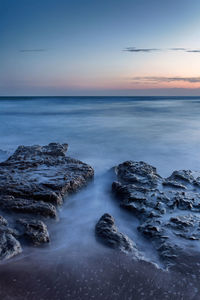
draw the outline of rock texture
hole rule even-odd
[[[12,196],[18,199],[26,199],[37,200],[50,203],[54,205],[58,205],[62,204],[63,196],[67,194],[75,191],[85,185],[89,179],[93,177],[94,172],[92,168],[86,164],[74,159],[65,156],[68,146],[67,144],[52,143],[46,146],[19,146],[15,152],[7,161],[0,163],[0,195]]]
[[[17,221],[23,228],[23,235],[30,241],[35,245],[39,245],[44,243],[48,243],[49,241],[49,234],[47,228],[47,226],[42,221],[38,220],[30,219],[32,220],[26,219],[20,219]]]
[[[144,236],[150,239],[156,248],[160,256],[165,262],[170,264],[174,262],[178,254],[185,250],[189,246],[195,247],[189,244],[189,241],[200,240],[200,177],[198,177],[191,171],[183,170],[173,172],[171,176],[167,178],[163,178],[157,173],[156,168],[144,162],[126,161],[115,168],[117,176],[117,181],[113,182],[112,189],[115,194],[121,200],[119,205],[137,215],[141,223],[138,229]]]
[[[18,234],[18,232],[9,227],[8,228],[8,223],[6,219],[4,217],[0,216],[0,260],[3,260],[8,259],[22,252],[22,249],[20,244],[16,237]]]
[[[57,214],[56,210],[56,206],[62,204],[64,196],[74,192],[84,186],[93,178],[94,172],[90,166],[78,160],[66,156],[66,152],[68,148],[67,144],[51,143],[46,146],[19,146],[12,156],[11,156],[4,162],[0,163],[0,209],[12,214],[15,219],[13,213],[25,214],[26,218],[19,221],[24,228],[26,237],[34,244],[39,244],[50,241],[46,225],[42,221],[36,220],[40,217],[48,217],[55,218]],[[2,231],[0,243],[0,258],[8,258],[20,252],[22,247],[12,234],[6,230]],[[32,217],[36,218],[34,221]],[[7,228],[5,224],[3,226]]]
[[[101,217],[96,225],[95,231],[98,238],[104,243],[113,248],[117,248],[123,251],[132,251],[134,247],[133,243],[125,234],[118,232],[118,230],[115,224],[115,220],[114,219],[111,215],[106,213]]]

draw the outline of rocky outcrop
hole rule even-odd
[[[66,156],[66,152],[68,148],[68,144],[51,143],[46,146],[19,146],[12,156],[5,161],[0,163],[0,209],[12,214],[13,219],[18,219],[12,212],[26,215],[25,219],[21,219],[18,223],[25,229],[23,234],[32,243],[37,245],[49,241],[49,236],[46,225],[37,218],[46,217],[56,218],[57,214],[57,206],[62,204],[64,196],[74,192],[85,186],[93,177],[94,173],[92,167],[78,160]],[[4,230],[0,230],[0,259],[8,258],[20,252],[22,248],[13,233],[12,229],[9,229],[4,223]]]
[[[189,241],[200,240],[200,217],[198,214],[200,211],[200,193],[199,177],[195,177],[193,172],[184,170],[173,172],[171,176],[167,178],[163,178],[159,175],[154,167],[144,162],[127,161],[114,168],[118,179],[112,185],[112,189],[115,194],[120,200],[121,207],[127,209],[136,215],[140,220],[141,225],[137,228],[143,235],[151,240],[163,260],[167,263],[174,262],[176,256],[187,248]]]
[[[0,195],[12,196],[18,199],[27,199],[47,202],[56,205],[62,204],[63,196],[76,191],[87,183],[87,181],[93,177],[94,173],[93,169],[88,165],[78,160],[70,158],[65,156],[68,146],[67,144],[52,143],[46,146],[19,146],[15,152],[7,161],[0,163]]]
[[[105,244],[113,248],[117,248],[123,251],[131,251],[134,249],[134,245],[132,241],[124,234],[119,232],[115,224],[115,220],[114,219],[111,215],[106,213],[99,220],[96,225],[95,231],[98,238]]]

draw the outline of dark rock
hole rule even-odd
[[[43,222],[39,220],[29,219],[20,219],[16,222],[18,222],[18,224],[22,225],[24,229],[23,235],[30,241],[35,245],[39,245],[43,243],[48,243],[49,241],[49,234],[47,228],[47,227]]]
[[[38,200],[48,202],[55,204],[62,204],[62,200],[64,195],[75,191],[85,185],[89,179],[93,177],[94,172],[92,168],[86,164],[74,159],[65,156],[65,152],[67,151],[67,144],[62,144],[52,143],[47,146],[22,146],[18,147],[14,154],[6,161],[0,164],[0,195],[11,195],[17,198],[21,198]]]
[[[94,172],[90,166],[78,160],[66,156],[67,144],[51,143],[46,146],[19,146],[15,152],[5,161],[0,163],[0,209],[8,212],[12,212],[24,214],[36,217],[39,215],[45,217],[56,217],[56,206],[62,204],[64,196],[76,191],[87,184],[93,178]],[[0,221],[0,259],[8,258],[20,252],[22,248],[16,239],[19,235],[16,230],[8,227],[6,221],[1,216]],[[29,238],[35,245],[49,241],[49,235],[45,224],[40,221],[29,219],[26,215],[26,219],[19,221],[24,228],[25,236]]]
[[[170,186],[176,188],[187,189],[186,186],[174,180],[171,180],[168,179],[164,180],[162,184],[166,186]]]
[[[0,217],[0,226],[3,225],[7,226],[8,224],[7,220],[3,217],[1,215]]]
[[[170,261],[172,262],[177,258],[177,254],[180,252],[180,248],[175,244],[170,244],[170,242],[166,242],[166,241],[162,243],[161,244],[157,249],[157,250],[159,253],[162,259],[163,258],[165,260],[167,259],[169,263]]]
[[[119,179],[120,179],[122,183],[128,184],[129,183],[133,183],[139,185],[150,187],[157,186],[158,183],[160,179],[160,177],[157,173],[156,168],[144,162],[127,161],[122,164],[121,164],[115,169]]]
[[[189,170],[180,170],[178,171],[174,171],[168,179],[169,180],[177,181],[185,183],[193,183],[195,179],[194,178],[191,171]]]
[[[21,246],[19,242],[12,234],[5,232],[0,232],[0,259],[3,260],[8,259],[22,252],[22,250]]]
[[[143,223],[143,224],[138,227],[138,230],[142,232],[145,235],[151,238],[159,238],[163,236],[163,230],[161,226],[160,227],[160,222],[158,221],[156,222],[151,220],[147,220],[147,221]]]
[[[167,224],[173,231],[177,236],[190,240],[200,240],[200,217],[197,215],[188,214],[186,215],[175,216],[171,218],[170,219],[168,224]]]
[[[172,261],[183,249],[188,247],[190,241],[200,239],[200,219],[195,214],[200,212],[200,192],[199,177],[195,178],[193,172],[189,170],[174,171],[171,176],[165,179],[160,176],[154,167],[143,162],[126,161],[114,168],[118,179],[112,185],[112,190],[120,200],[120,206],[127,209],[137,215],[141,223],[138,229],[142,234],[151,240],[161,257],[165,262]],[[190,214],[183,215],[182,211],[189,211]],[[188,241],[184,244],[183,239]],[[182,215],[178,215],[180,212]]]
[[[27,199],[14,198],[13,196],[0,196],[0,208],[4,210],[11,211],[19,213],[23,213],[37,215],[41,215],[45,217],[50,217],[55,218],[57,215],[55,206],[50,203],[46,203],[46,202]]]
[[[97,237],[101,239],[102,242],[113,248],[117,248],[123,251],[131,251],[134,249],[134,245],[132,241],[124,234],[119,232],[115,224],[114,218],[110,215],[108,214],[104,214],[99,220],[97,224],[96,225],[96,229],[95,229]]]
[[[18,234],[19,233],[15,230],[9,227],[8,228],[8,223],[6,219],[4,217],[0,216],[0,260],[3,260],[8,259],[22,252],[22,249],[20,244],[16,237]]]

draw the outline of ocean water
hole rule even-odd
[[[96,223],[103,213],[107,212],[113,215],[120,230],[125,233],[136,242],[138,248],[144,256],[146,261],[152,261],[160,267],[159,257],[151,244],[139,235],[137,228],[139,223],[137,219],[120,209],[116,200],[111,197],[110,190],[112,180],[108,172],[110,168],[126,160],[144,161],[155,166],[161,176],[169,176],[174,169],[190,169],[196,171],[200,171],[200,97],[73,97],[44,97],[6,98],[0,97],[0,161],[4,160],[15,150],[18,145],[30,145],[37,144],[44,145],[52,142],[69,143],[68,155],[90,164],[95,170],[95,179],[87,188],[69,197],[59,212],[59,222],[47,221],[51,237],[50,245],[39,248],[25,248],[24,253],[10,262],[5,266],[6,278],[10,279],[10,273],[14,273],[14,280],[22,271],[30,274],[31,266],[35,266],[35,275],[32,280],[44,275],[39,267],[48,271],[54,269],[54,273],[45,281],[46,293],[42,294],[43,285],[38,283],[38,295],[45,298],[51,290],[54,278],[61,278],[62,274],[69,274],[68,270],[76,283],[70,285],[69,298],[63,298],[63,294],[67,294],[67,287],[58,284],[54,296],[50,299],[79,299],[73,289],[79,289],[80,276],[84,275],[83,282],[88,279],[85,270],[91,270],[93,265],[98,266],[99,272],[96,281],[95,290],[98,286],[98,280],[102,283],[101,270],[106,270],[112,280],[113,273],[109,273],[108,262],[95,261],[101,257],[113,257],[111,250],[98,243],[95,238],[94,229]],[[19,292],[19,298],[36,299],[34,295],[20,293],[20,286],[14,281],[12,289]],[[170,289],[166,285],[167,295],[163,294],[162,298],[169,296],[173,299],[172,294],[182,290],[181,285]],[[164,278],[160,274],[146,267],[143,275],[152,277],[152,271],[158,278]],[[116,285],[120,285],[118,276],[110,284],[114,294]],[[194,295],[198,294],[198,287],[194,286],[192,294],[190,290],[185,290],[185,295]],[[123,259],[116,257],[115,271],[118,272]],[[158,290],[156,281],[152,285],[145,286],[144,290],[152,286],[156,294]],[[98,299],[121,299],[119,290],[115,298],[96,297]],[[86,293],[84,297],[80,289],[80,299],[88,299]],[[173,278],[167,279],[170,287]],[[56,298],[58,289],[61,296]],[[174,299],[178,299],[179,294],[175,294]],[[141,300],[142,289],[138,294]],[[140,290],[138,281],[136,289]],[[151,299],[162,299],[158,296]],[[129,299],[130,292],[125,299]],[[108,290],[107,286],[102,293]]]
[[[200,98],[146,97],[69,97],[33,98],[0,98],[0,141],[1,157],[6,156],[6,152],[11,153],[19,145],[46,144],[53,141],[69,144],[68,155],[81,159],[95,167],[96,173],[103,172],[118,163],[129,159],[146,161],[156,166],[161,175],[167,175],[174,169],[200,169],[200,161],[199,157],[200,147]]]

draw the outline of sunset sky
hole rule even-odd
[[[200,0],[103,0],[99,1],[93,0],[0,0],[0,95],[120,95],[200,95]]]

